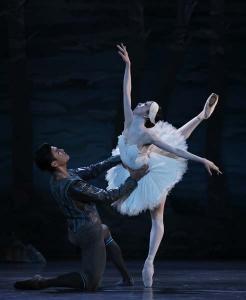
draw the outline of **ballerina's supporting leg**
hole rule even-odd
[[[142,271],[142,276],[145,288],[146,287],[151,287],[153,282],[154,266],[153,267],[154,260],[162,239],[164,234],[163,214],[165,201],[164,200],[161,204],[151,211],[150,212],[151,216],[152,224],[150,235],[149,249],[148,256],[145,262],[144,267]]]

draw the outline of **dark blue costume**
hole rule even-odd
[[[87,180],[95,178],[101,173],[111,168],[121,162],[119,156],[116,156],[99,163],[86,167],[74,169],[69,169],[69,177],[57,180],[52,176],[50,183],[52,195],[58,204],[66,218],[68,223],[69,240],[81,249],[81,256],[82,262],[81,271],[79,274],[79,285],[83,290],[95,290],[98,286],[104,270],[106,261],[105,244],[110,243],[110,239],[104,242],[101,220],[96,208],[97,203],[106,203],[110,204],[115,201],[130,194],[137,186],[137,182],[133,179],[129,177],[124,184],[117,189],[107,191],[96,187],[88,183]],[[74,283],[78,278],[77,273],[71,273],[74,278]]]

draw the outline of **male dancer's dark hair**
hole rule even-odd
[[[53,172],[54,170],[54,169],[51,165],[52,161],[54,161],[54,158],[51,151],[51,145],[47,143],[44,143],[35,151],[34,158],[36,164],[40,170],[45,171]]]

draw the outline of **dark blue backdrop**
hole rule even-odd
[[[117,1],[46,1],[36,0],[22,3],[17,10],[22,13],[22,32],[17,30],[8,14],[14,11],[13,7],[1,6],[1,63],[0,74],[1,158],[0,162],[1,182],[1,233],[3,246],[9,243],[7,236],[12,232],[24,242],[30,242],[48,257],[70,257],[77,255],[67,242],[65,222],[63,218],[50,197],[48,187],[48,176],[33,168],[33,194],[29,197],[25,196],[30,192],[30,168],[28,149],[32,150],[45,141],[63,147],[71,156],[71,166],[85,165],[106,158],[116,143],[116,138],[122,127],[121,90],[124,66],[117,54],[115,44],[123,41],[128,47],[133,66],[133,102],[155,100],[161,104],[164,112],[164,118],[175,126],[181,126],[201,110],[206,99],[211,92],[218,92],[221,96],[218,108],[212,117],[198,128],[189,140],[189,151],[205,156],[219,164],[224,174],[221,178],[210,178],[199,164],[189,163],[189,171],[169,196],[165,212],[165,237],[159,252],[160,257],[191,258],[245,258],[246,243],[244,237],[246,226],[244,215],[246,211],[245,196],[246,163],[244,152],[246,146],[245,133],[246,129],[245,74],[245,1],[212,1],[208,3],[201,2],[194,6],[192,1]],[[111,226],[112,231],[126,256],[134,258],[144,256],[147,251],[150,222],[148,213],[134,218],[123,217],[109,208],[99,207],[103,221]],[[24,66],[18,64],[20,48],[25,61]],[[102,176],[95,183],[101,186],[106,186]],[[17,186],[23,176],[27,178],[23,185]],[[29,139],[31,126],[33,142]],[[16,111],[15,102],[21,107]],[[27,98],[31,101],[22,105]],[[29,188],[23,187],[26,181]],[[21,43],[20,34],[25,43]]]

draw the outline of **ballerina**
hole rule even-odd
[[[119,54],[125,63],[125,70],[123,84],[124,126],[123,132],[118,138],[118,147],[113,151],[113,155],[120,154],[124,166],[118,165],[110,169],[107,173],[106,178],[108,182],[108,189],[117,188],[129,175],[127,168],[132,169],[137,169],[146,164],[149,166],[149,173],[139,181],[138,186],[126,199],[120,199],[113,204],[119,212],[130,216],[137,215],[143,211],[149,210],[151,215],[152,225],[150,233],[149,250],[142,272],[142,278],[145,287],[151,287],[153,282],[154,268],[154,260],[164,234],[164,228],[163,217],[165,201],[168,194],[176,183],[180,181],[187,168],[187,159],[202,163],[211,176],[213,170],[218,174],[222,174],[218,167],[211,161],[188,152],[186,141],[197,126],[204,120],[209,118],[218,102],[218,96],[212,93],[206,102],[202,112],[179,129],[174,128],[171,124],[161,121],[155,123],[155,119],[159,109],[159,105],[153,101],[148,101],[144,103],[139,103],[133,111],[131,107],[131,82],[130,61],[125,45],[117,45]],[[152,129],[146,127],[146,121],[150,121],[153,125]]]

